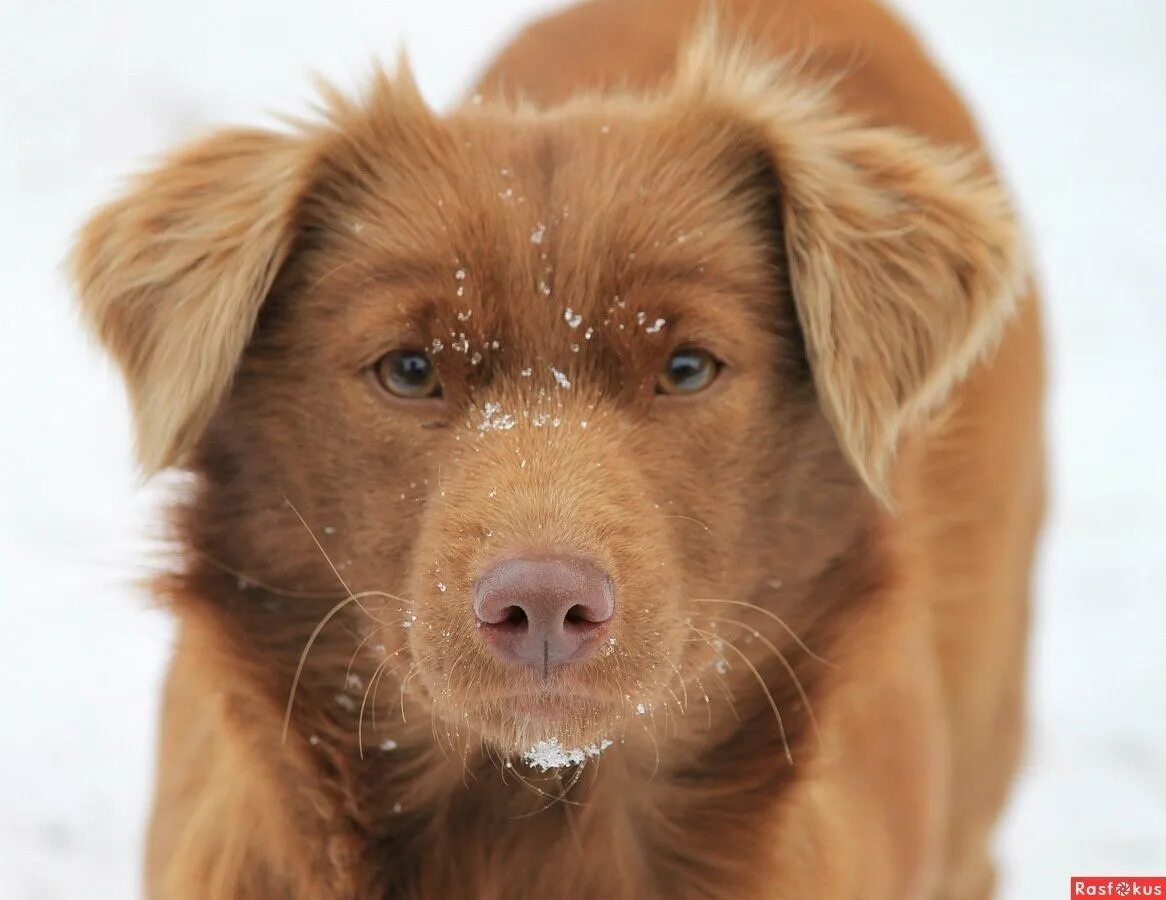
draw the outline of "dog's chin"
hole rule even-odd
[[[539,744],[552,743],[565,749],[600,747],[618,739],[626,723],[626,711],[621,704],[589,696],[548,692],[502,696],[487,701],[471,701],[458,709],[439,709],[439,715],[471,729],[488,745],[505,757],[522,757]]]

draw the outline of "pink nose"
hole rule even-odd
[[[502,660],[536,668],[546,676],[552,668],[590,658],[599,649],[614,612],[614,594],[611,580],[605,571],[592,562],[572,556],[549,556],[534,558],[509,558],[495,564],[479,578],[474,590],[473,603],[480,630],[493,652]]]

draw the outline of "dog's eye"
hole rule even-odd
[[[390,393],[400,398],[417,400],[437,397],[441,395],[441,384],[434,366],[426,354],[419,350],[397,350],[386,354],[378,360],[374,367],[374,372],[380,385]]]
[[[681,348],[672,353],[657,380],[656,393],[673,395],[696,393],[708,387],[714,380],[720,368],[715,358],[706,351],[696,348]]]

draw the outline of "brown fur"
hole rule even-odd
[[[442,118],[427,110],[405,72],[378,78],[360,101],[328,94],[326,116],[287,133],[221,132],[171,158],[88,224],[72,258],[83,311],[127,376],[145,470],[180,465],[198,476],[174,517],[185,565],[158,585],[182,624],[166,694],[147,882],[153,897],[686,897],[985,898],[992,891],[987,842],[1016,758],[1029,568],[1042,499],[1039,336],[1015,220],[960,105],[901,25],[865,0],[725,3],[718,31],[701,25],[696,0],[596,0],[532,26],[484,74],[480,97]],[[550,549],[586,554],[612,574],[618,606],[606,652],[543,680],[498,663],[477,635],[468,598],[476,575],[501,553]],[[432,349],[446,395],[410,405],[381,395],[367,372],[379,355],[400,346]],[[727,365],[705,394],[654,399],[654,377],[673,348],[705,346]],[[542,775],[520,761],[523,749],[548,736],[577,747],[609,737],[615,745],[584,765]],[[517,695],[567,704],[554,726],[520,712]],[[751,50],[716,35],[748,34]]]

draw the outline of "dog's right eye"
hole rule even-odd
[[[396,397],[413,400],[429,399],[441,396],[441,384],[435,367],[425,352],[418,350],[405,349],[392,351],[381,357],[374,366],[374,373],[380,386]]]

